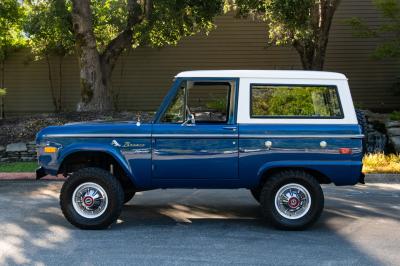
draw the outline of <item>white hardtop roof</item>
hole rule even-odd
[[[347,79],[345,75],[339,73],[320,71],[309,71],[287,70],[199,70],[195,71],[188,71],[182,72],[176,75],[177,78],[184,77],[192,77],[219,78],[217,77],[226,78],[264,78],[287,79],[304,79],[345,80]]]

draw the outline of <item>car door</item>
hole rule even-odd
[[[152,177],[154,183],[162,186],[163,180],[191,181],[197,180],[197,186],[216,183],[226,180],[238,179],[238,130],[235,119],[235,101],[237,89],[237,80],[222,80],[186,79],[180,81],[180,85],[176,87],[175,95],[170,102],[164,113],[160,115],[153,125]],[[192,183],[178,182],[177,184],[194,184]]]

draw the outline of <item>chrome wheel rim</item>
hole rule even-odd
[[[72,201],[74,210],[81,216],[85,218],[91,219],[96,218],[100,216],[105,212],[108,205],[108,199],[107,194],[103,188],[99,185],[95,183],[89,182],[85,182],[87,183],[83,183],[76,188],[72,196]]]
[[[284,217],[288,219],[298,219],[306,215],[310,209],[311,205],[311,198],[310,194],[307,189],[303,186],[299,184],[294,183],[290,183],[285,185],[279,189],[275,196],[275,207],[279,214]]]

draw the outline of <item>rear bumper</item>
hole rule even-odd
[[[38,180],[43,177],[47,175],[47,174],[44,168],[42,167],[40,167],[36,169],[36,180]]]

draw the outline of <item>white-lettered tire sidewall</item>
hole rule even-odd
[[[323,192],[318,182],[312,177],[312,176],[304,175],[306,176],[292,177],[281,177],[266,183],[266,187],[261,196],[261,200],[263,207],[263,211],[265,218],[271,222],[276,228],[287,230],[302,230],[310,226],[316,222],[320,216],[324,205],[324,199]],[[311,197],[311,206],[307,213],[303,216],[297,219],[289,219],[282,216],[275,207],[275,197],[280,188],[291,183],[299,184],[307,189]]]
[[[123,202],[123,194],[121,186],[118,181],[110,174],[101,169],[87,168],[78,171],[65,181],[61,190],[60,199],[60,204],[65,217],[72,224],[82,229],[104,229],[108,227],[117,220],[122,208]],[[97,184],[105,190],[108,200],[108,204],[106,209],[103,214],[95,218],[86,218],[80,215],[75,209],[72,202],[72,196],[76,188],[80,185],[87,182],[92,182]]]

